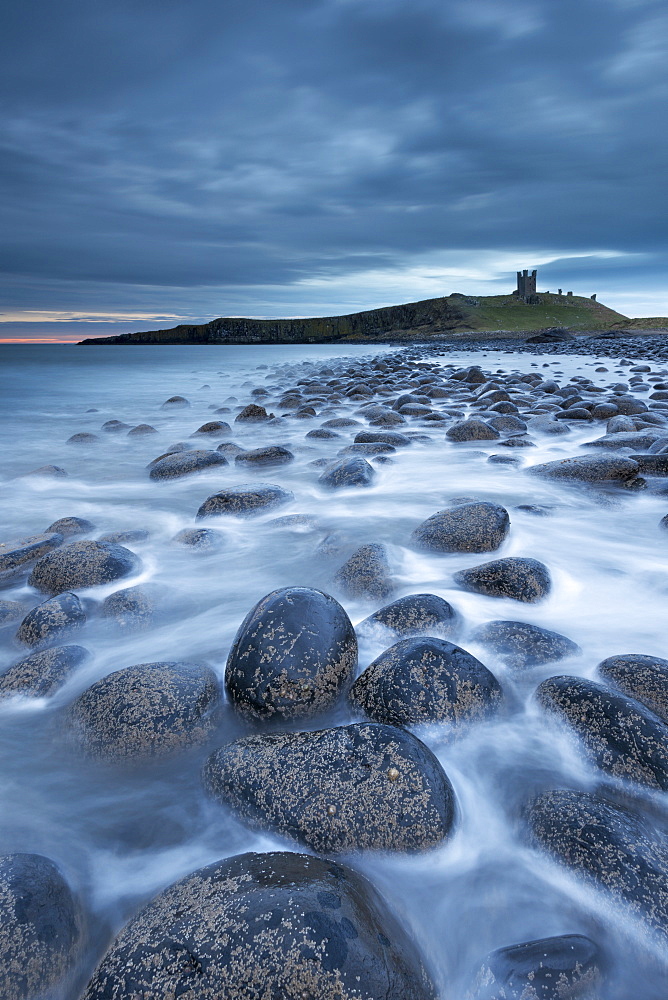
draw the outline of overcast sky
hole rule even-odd
[[[60,0],[24,0],[4,6],[0,59],[3,128],[0,132],[0,337],[66,338],[156,328],[228,315],[281,316],[336,314],[457,292],[488,294],[512,291],[517,268],[539,267],[539,288],[591,295],[630,316],[668,315],[667,151],[668,147],[668,6],[664,0]]]

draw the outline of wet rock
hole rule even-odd
[[[626,448],[637,450],[648,449],[654,442],[658,438],[662,436],[660,432],[655,432],[643,433],[635,431],[631,432],[616,432],[607,434],[602,437],[590,442],[585,442],[585,447],[597,448],[611,450]]]
[[[361,457],[344,458],[340,461],[328,466],[318,480],[321,484],[332,488],[370,486],[375,476],[374,469],[365,459]]]
[[[236,455],[241,454],[246,450],[232,442],[224,442],[217,446],[216,451],[224,455],[228,460],[235,457]]]
[[[212,467],[227,465],[228,461],[226,457],[218,451],[202,450],[193,450],[168,454],[151,463],[149,477],[154,480],[162,480],[176,478],[208,469]]]
[[[163,757],[186,748],[204,743],[209,737],[215,725],[220,696],[218,682],[214,672],[202,664],[182,662],[140,663],[117,671],[96,682],[79,696],[69,708],[68,722],[71,735],[89,757],[121,761]]]
[[[267,446],[243,452],[235,456],[235,463],[244,466],[260,467],[277,466],[287,464],[294,460],[294,455],[286,448],[282,446]]]
[[[535,447],[535,443],[526,435],[514,435],[511,436],[500,442],[500,446],[511,448],[518,448]]]
[[[251,403],[246,406],[235,418],[235,422],[258,422],[270,419],[275,415],[268,414],[265,408],[257,404]]]
[[[433,594],[413,594],[401,598],[377,611],[356,626],[357,633],[361,635],[374,633],[380,628],[388,631],[398,637],[405,637],[427,633],[433,635],[452,636],[459,628],[461,619],[459,615],[448,602]]]
[[[341,435],[330,429],[322,427],[310,431],[304,436],[308,439],[321,439],[325,440],[336,439],[340,439]]]
[[[125,545],[141,543],[147,541],[151,534],[145,529],[128,529],[109,532],[99,537],[97,541]]]
[[[421,549],[438,552],[481,552],[492,551],[498,548],[506,538],[510,525],[509,515],[505,508],[499,505],[485,502],[461,504],[433,515],[415,529],[412,535],[413,542]]]
[[[223,538],[220,532],[212,529],[200,528],[198,529],[183,529],[172,538],[172,542],[185,547],[189,547],[198,550],[213,550],[221,547],[223,543]]]
[[[638,464],[640,473],[647,475],[668,477],[668,454],[663,453],[661,454],[632,454],[629,458]]]
[[[245,854],[223,860],[196,871],[163,891],[134,917],[116,938],[88,985],[83,1000],[124,1000],[131,997],[164,998],[192,996],[192,1000],[249,1000],[263,996],[284,1000],[358,1000],[362,997],[386,1000],[434,1000],[435,994],[416,947],[371,884],[357,872],[328,860],[287,852]]]
[[[64,468],[54,465],[47,465],[38,468],[27,473],[25,473],[25,476],[45,476],[55,478],[65,478],[68,474]]]
[[[61,593],[32,609],[23,620],[16,634],[16,640],[23,645],[34,647],[51,644],[83,627],[86,621],[86,614],[77,596],[72,593]]]
[[[379,442],[372,443],[367,442],[349,445],[340,450],[337,454],[339,456],[353,455],[357,454],[370,456],[374,456],[396,452],[396,448],[391,445]]]
[[[378,443],[392,446],[393,448],[408,446],[412,444],[412,439],[406,435],[400,432],[384,431],[372,432],[374,431],[363,431],[356,434],[354,441],[356,444],[365,443]]]
[[[62,533],[52,532],[46,532],[39,534],[11,540],[0,544],[0,578],[10,574],[24,565],[35,560],[50,551],[61,545],[64,537]]]
[[[230,425],[224,421],[208,421],[199,427],[195,433],[197,435],[206,435],[219,436],[223,434],[231,433],[232,430]]]
[[[169,398],[163,403],[161,408],[166,409],[186,408],[190,406],[189,400],[179,395],[176,395]]]
[[[449,440],[457,442],[462,442],[484,440],[495,440],[500,438],[500,433],[487,423],[479,419],[473,418],[465,420],[458,421],[446,430],[446,435]]]
[[[230,487],[211,496],[199,507],[197,514],[198,519],[206,517],[227,515],[248,516],[267,512],[293,500],[293,494],[277,485],[259,483],[254,485],[244,484]]]
[[[359,547],[337,572],[335,578],[337,585],[350,597],[381,599],[391,596],[396,588],[391,578],[391,572],[384,545],[376,543],[369,543]]]
[[[76,669],[90,658],[89,650],[77,645],[61,645],[33,653],[11,666],[0,675],[0,697],[16,694],[34,697],[45,697],[54,693],[71,675]]]
[[[57,533],[65,537],[74,537],[78,535],[87,534],[95,530],[95,525],[87,519],[71,516],[62,518],[52,523],[49,527],[45,529],[45,533]]]
[[[135,436],[139,437],[158,433],[156,429],[152,425],[144,424],[137,425],[128,431],[127,436]]]
[[[643,654],[623,654],[610,657],[598,664],[597,670],[601,677],[610,682],[625,695],[640,702],[665,722],[668,723],[668,660]]]
[[[432,637],[403,639],[381,654],[357,679],[351,691],[351,703],[375,721],[401,726],[433,722],[447,722],[454,725],[487,717],[495,711],[502,697],[501,687],[492,673],[470,653],[448,641]]]
[[[138,570],[141,564],[139,558],[127,548],[111,543],[91,541],[79,541],[70,543],[40,558],[34,567],[28,581],[30,585],[43,592],[51,594],[58,594],[71,588],[87,587],[109,583]]]
[[[487,457],[487,463],[515,466],[520,465],[520,459],[514,456],[506,454],[492,454]]]
[[[620,414],[625,415],[634,415],[646,412],[648,408],[646,404],[632,396],[624,395],[610,397],[609,402],[617,406]]]
[[[454,796],[450,782],[435,756],[412,734],[392,726],[362,723],[312,732],[282,733],[245,737],[221,747],[208,758],[202,777],[210,795],[229,807],[248,824],[278,833],[325,854],[364,849],[402,851],[421,851],[440,843],[449,833],[454,821]]]
[[[622,695],[613,693],[601,685],[581,677],[560,676],[547,679],[537,688],[536,697],[541,706],[571,726],[581,739],[587,757],[604,771],[619,778],[635,781],[654,788],[668,790],[668,725],[639,703]]]
[[[357,642],[354,629],[345,611],[334,598],[318,590],[304,587],[291,587],[274,591],[261,600],[244,619],[234,640],[227,662],[225,681],[229,697],[237,710],[251,718],[271,717],[296,718],[317,714],[332,706],[351,679],[357,663]]]
[[[104,618],[112,620],[119,628],[129,631],[136,631],[148,628],[154,623],[164,596],[164,589],[156,585],[144,584],[117,591],[105,598],[100,608],[100,615]]]
[[[20,602],[0,599],[0,629],[3,630],[19,622],[24,618],[27,608]]]
[[[98,436],[92,433],[86,432],[78,432],[67,439],[66,443],[73,445],[89,445],[96,444],[100,440]]]
[[[646,820],[591,793],[558,789],[538,795],[529,806],[528,815],[530,838],[533,844],[546,850],[561,863],[576,873],[584,882],[607,891],[613,899],[626,905],[636,917],[641,917],[655,930],[668,934],[668,838]]]
[[[581,651],[577,644],[560,634],[532,624],[515,621],[489,621],[474,631],[472,638],[477,642],[494,650],[498,657],[510,666],[522,669],[560,660],[572,656],[578,655]]]
[[[322,424],[322,427],[329,429],[341,429],[360,426],[360,421],[347,417],[338,417],[329,419]]]
[[[34,1000],[57,986],[72,966],[77,956],[81,936],[82,918],[79,906],[58,867],[48,858],[38,854],[16,853],[0,856],[0,995],[8,1000]]]
[[[553,480],[573,480],[587,482],[623,482],[631,480],[637,476],[639,469],[638,463],[628,458],[620,457],[572,457],[533,466],[526,470],[529,474]]]
[[[578,1000],[596,1000],[602,980],[602,956],[597,945],[587,937],[578,933],[536,940],[498,949],[488,955],[466,1000]]]
[[[471,592],[493,597],[506,597],[527,603],[533,603],[543,599],[551,590],[551,582],[547,566],[532,558],[509,557],[482,564],[478,566],[455,573],[452,578],[463,589]]]
[[[499,432],[522,431],[527,430],[527,424],[518,417],[510,414],[491,417],[487,422],[493,429]]]
[[[105,422],[101,427],[102,430],[108,433],[118,433],[129,428],[130,425],[116,419],[112,419]]]

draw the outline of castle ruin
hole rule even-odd
[[[517,272],[517,289],[512,293],[516,296],[522,299],[525,303],[530,304],[536,301],[536,292],[537,272],[536,268],[530,272],[526,269]]]

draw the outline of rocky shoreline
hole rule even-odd
[[[668,334],[561,339],[555,331],[532,344],[495,340],[494,351],[620,359],[604,385],[583,373],[567,379],[537,367],[526,374],[449,361],[448,345],[431,343],[358,360],[338,359],[291,371],[256,372],[243,397],[222,404],[184,440],[168,444],[150,412],[134,427],[116,419],[73,434],[63,446],[76,454],[122,437],[160,442],[141,475],[165,492],[198,477],[219,477],[219,490],[203,488],[186,527],[169,539],[169,550],[193,558],[225,549],[225,528],[309,532],[319,520],[300,512],[295,482],[316,493],[323,508],[352,507],[414,448],[425,447],[425,460],[467,452],[491,472],[502,465],[525,482],[525,502],[517,508],[456,492],[396,543],[429,559],[468,558],[449,578],[461,606],[429,591],[429,579],[400,581],[391,547],[373,536],[353,547],[334,522],[312,547],[312,556],[329,574],[327,590],[297,581],[269,591],[248,609],[225,656],[215,663],[201,662],[180,645],[176,659],[133,663],[96,677],[88,672],[101,628],[149,636],[179,605],[178,587],[167,597],[151,577],[160,556],[141,554],[150,534],[137,522],[114,532],[72,510],[40,531],[0,543],[0,628],[10,662],[0,675],[0,698],[9,709],[30,699],[50,699],[62,759],[99,777],[122,768],[182,771],[202,810],[279,841],[282,851],[226,851],[136,907],[125,927],[102,928],[85,894],[48,856],[14,852],[0,856],[0,995],[25,1000],[125,1000],[141,998],[336,1000],[446,1000],[455,988],[472,1000],[623,999],[630,986],[623,965],[632,950],[642,974],[637,1000],[659,1000],[668,987],[668,810],[668,658],[613,648],[605,660],[583,664],[579,643],[534,619],[562,583],[558,573],[534,554],[530,540],[550,511],[534,501],[533,484],[600,497],[601,512],[627,498],[667,495],[668,440]],[[442,739],[453,744],[529,711],[539,727],[565,736],[576,763],[569,772],[539,767],[530,786],[512,789],[507,814],[523,851],[571,879],[573,912],[585,892],[629,923],[611,948],[611,925],[579,917],[562,933],[514,940],[488,954],[483,948],[454,984],[433,959],[439,942],[421,940],[357,867],[366,855],[436,858],[460,837],[469,801],[441,756]],[[465,609],[481,598],[503,609],[472,629]],[[181,421],[191,406],[187,397],[173,394],[162,403],[161,417]],[[57,464],[25,472],[48,484],[69,474]],[[531,461],[531,450],[559,440],[563,453],[547,461]],[[357,602],[368,610],[356,627],[346,609]],[[469,352],[490,352],[490,341],[466,341]],[[665,543],[666,518],[655,526],[657,550]],[[284,477],[301,460],[299,479]],[[360,655],[374,642],[377,656]]]

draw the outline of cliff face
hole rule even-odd
[[[536,330],[559,325],[579,329],[607,328],[625,317],[590,299],[539,294],[537,304],[527,305],[512,296],[498,296],[475,298],[454,294],[450,296],[340,316],[302,319],[262,320],[243,318],[220,318],[201,325],[182,325],[166,330],[150,331],[84,340],[82,344],[217,344],[359,342],[389,339],[409,340],[426,339],[435,334],[492,330]]]

